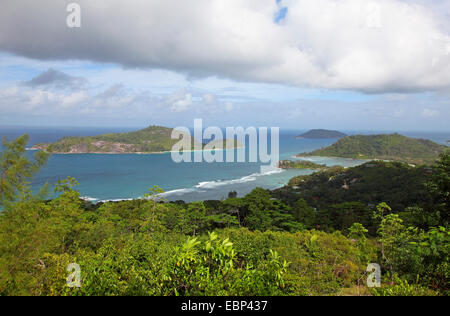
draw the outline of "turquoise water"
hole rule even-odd
[[[170,154],[155,154],[141,155],[131,154],[119,155],[81,154],[69,155],[52,155],[47,164],[34,179],[32,184],[36,189],[46,183],[52,184],[69,176],[76,178],[80,185],[78,189],[85,198],[93,201],[129,199],[142,197],[151,186],[158,185],[166,191],[165,197],[169,200],[183,200],[187,201],[217,199],[226,198],[230,191],[237,191],[240,196],[245,195],[256,187],[271,189],[283,186],[293,177],[297,175],[312,173],[308,170],[283,170],[273,169],[261,174],[260,163],[173,163]],[[20,128],[0,128],[0,135],[13,138],[26,132],[30,135],[30,146],[36,143],[54,141],[64,136],[74,136],[103,134],[112,130],[86,129],[42,129]],[[289,159],[297,153],[310,151],[333,144],[336,139],[314,140],[294,138],[302,131],[281,131],[280,136],[280,159]],[[364,162],[348,159],[312,157],[311,160],[329,165],[354,166]],[[450,138],[450,134],[423,134],[418,133],[410,136],[427,138],[443,143]],[[117,129],[112,132],[122,132],[128,129]]]

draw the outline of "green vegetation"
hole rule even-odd
[[[125,133],[113,133],[96,136],[78,137],[65,137],[55,143],[49,144],[37,144],[32,148],[54,153],[144,153],[167,152],[172,150],[173,145],[179,142],[179,139],[171,139],[173,129],[159,126],[150,126],[150,127],[137,131]],[[223,148],[230,148],[225,140],[216,140],[211,142],[208,147]],[[190,140],[191,147],[183,150],[191,150],[200,146],[201,149],[205,144],[198,144],[191,136],[183,135]],[[240,145],[235,139],[231,146],[231,148],[240,147]]]
[[[308,175],[295,177],[291,179],[288,186],[275,191],[291,195],[293,200],[297,199],[298,191],[309,204],[319,208],[327,205],[358,201],[366,205],[376,205],[382,202],[387,202],[393,209],[403,210],[412,204],[423,207],[432,203],[433,196],[424,184],[430,180],[433,174],[433,169],[428,167],[412,167],[404,163],[394,162],[373,161],[351,168],[335,167]]]
[[[280,161],[278,167],[282,169],[310,169],[314,170],[321,169],[325,169],[328,167],[326,165],[318,164],[315,163],[310,161],[302,160],[293,161],[289,160],[282,160],[284,161]]]
[[[171,140],[172,129],[158,126],[152,126],[138,131],[126,133],[113,133],[96,136],[78,137],[65,137],[55,143],[49,144],[37,144],[32,148],[57,153],[119,153],[142,152],[159,152],[170,151],[172,147],[179,140]]]
[[[348,136],[342,132],[331,130],[318,129],[314,129],[298,136],[296,137],[299,138],[317,139],[336,138],[342,138]]]
[[[10,189],[1,191],[3,209],[0,215],[0,296],[14,295],[381,295],[448,295],[450,240],[448,220],[449,157],[443,153],[438,163],[421,177],[404,164],[374,162],[375,167],[337,168],[319,172],[301,180],[293,180],[298,186],[307,181],[318,190],[337,180],[330,179],[330,173],[339,178],[357,172],[363,180],[384,181],[384,177],[375,178],[371,171],[366,176],[363,171],[376,169],[384,174],[392,171],[391,179],[398,185],[406,179],[411,182],[404,185],[424,189],[423,197],[410,196],[409,200],[399,199],[406,205],[399,208],[381,202],[373,208],[357,200],[332,204],[320,201],[327,196],[319,196],[311,201],[306,186],[299,189],[289,187],[273,192],[258,188],[243,198],[231,197],[223,201],[185,202],[166,203],[160,194],[162,190],[157,187],[150,189],[147,199],[93,204],[81,200],[75,179],[69,178],[58,183],[55,188],[56,198],[47,200],[29,193],[27,186],[15,179],[25,179],[44,161],[29,162],[24,157],[26,137],[7,144],[1,158],[2,166],[14,166],[14,177],[9,177],[9,168],[3,170],[2,186]],[[366,265],[375,262],[381,265],[383,278],[381,288],[366,288]],[[389,187],[375,191],[375,200],[381,198],[389,191]],[[75,272],[73,263],[81,268],[80,280]],[[356,189],[352,197],[364,196]],[[75,286],[78,280],[80,287],[68,287],[67,281]]]
[[[23,155],[27,143],[29,139],[28,135],[24,135],[13,142],[9,142],[6,138],[1,139],[4,150],[0,152],[0,210],[9,203],[19,197],[19,195],[29,195],[29,184],[28,180],[46,163],[48,156],[46,153],[39,152],[34,155],[34,161],[31,161]]]
[[[438,158],[439,154],[447,150],[446,146],[437,144],[429,140],[411,138],[397,134],[389,135],[372,135],[366,136],[362,135],[350,136],[339,140],[331,146],[308,153],[299,154],[299,156],[319,156],[338,157],[358,159],[374,159],[398,161],[414,164],[432,164]]]

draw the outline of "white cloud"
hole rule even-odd
[[[422,113],[422,117],[427,118],[431,118],[438,117],[440,114],[440,112],[436,110],[427,108],[425,108]]]
[[[171,111],[174,112],[183,112],[189,109],[193,102],[192,99],[192,94],[190,93],[186,93],[177,100],[172,103]]]
[[[0,91],[0,110],[3,115],[10,114],[33,115],[45,113],[52,113],[59,114],[64,113],[70,115],[70,113],[75,113],[70,108],[81,104],[88,99],[88,95],[86,91],[80,91],[68,93],[38,89],[30,89],[14,87],[10,87]]]
[[[448,130],[449,112],[450,105],[448,95],[440,94],[391,94],[363,96],[355,93],[337,92],[330,97],[328,93],[325,98],[317,91],[309,95],[305,90],[284,88],[281,90],[273,85],[248,84],[231,86],[229,81],[219,85],[186,85],[183,90],[172,86],[166,92],[145,90],[146,84],[137,89],[132,81],[125,80],[124,84],[111,84],[97,85],[101,81],[96,78],[96,82],[89,81],[89,86],[76,90],[58,89],[54,87],[31,87],[18,84],[0,89],[0,124],[24,124],[31,121],[37,124],[72,124],[83,125],[89,123],[96,125],[116,124],[121,125],[125,122],[135,126],[144,126],[150,124],[160,124],[170,126],[189,125],[196,118],[202,117],[208,125],[227,126],[276,126],[302,129],[324,127],[339,129],[374,129],[378,130],[411,129]],[[282,91],[291,96],[287,98],[271,99],[272,94],[283,95]],[[121,79],[127,76],[117,76]]]
[[[0,92],[0,96],[5,97],[11,97],[16,96],[19,92],[19,88],[16,86],[11,86],[13,87],[9,87],[1,91]]]
[[[226,102],[225,105],[225,111],[229,112],[233,111],[234,107],[234,105],[230,102]]]
[[[169,94],[151,93],[147,90],[130,88],[130,85],[116,84],[107,87],[92,85],[68,89],[64,86],[52,84],[43,86],[39,85],[19,84],[0,89],[0,114],[5,115],[11,114],[30,115],[39,115],[43,113],[51,113],[57,117],[84,114],[117,117],[136,117],[149,116],[158,112],[167,115],[189,111],[200,115],[207,114],[229,112],[235,108],[231,102],[223,100],[215,95],[210,93],[201,94],[201,92],[188,89],[182,91],[176,90]],[[65,73],[55,71],[62,77],[71,77]],[[34,78],[42,78],[41,74]]]
[[[279,5],[273,0],[197,0],[183,6],[181,11],[179,0],[160,0],[144,1],[78,0],[82,10],[82,28],[70,29],[65,26],[65,1],[44,0],[31,2],[27,0],[5,0],[0,11],[0,29],[9,31],[0,33],[0,50],[37,59],[81,59],[99,62],[110,62],[131,67],[168,69],[196,76],[218,76],[247,81],[277,83],[309,87],[356,90],[370,93],[385,92],[405,92],[446,89],[450,88],[450,55],[447,50],[450,40],[448,32],[448,19],[443,19],[449,6],[440,6],[441,11],[406,1],[390,0],[285,0]],[[274,16],[281,6],[288,6],[287,16],[278,24],[274,23]]]
[[[79,104],[88,99],[88,95],[86,91],[79,91],[63,97],[62,100],[62,105],[66,107],[69,107],[73,105]]]
[[[215,100],[215,99],[214,95],[210,94],[207,94],[203,95],[203,101],[208,104],[210,104],[214,102]]]

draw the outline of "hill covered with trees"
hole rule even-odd
[[[374,159],[398,161],[415,164],[429,164],[434,162],[442,152],[448,150],[447,146],[437,144],[429,140],[411,138],[398,134],[383,135],[358,135],[346,137],[339,140],[331,146],[308,153],[302,153],[298,156],[317,156],[338,157],[358,159]]]
[[[450,222],[450,212],[442,205],[443,201],[436,203],[436,197],[427,184],[431,182],[440,173],[430,167],[411,167],[407,163],[374,161],[359,166],[345,169],[341,167],[334,167],[309,175],[295,177],[291,179],[288,186],[273,191],[272,195],[293,208],[300,198],[305,204],[316,209],[316,212],[311,212],[310,227],[315,227],[319,225],[321,229],[344,230],[348,229],[352,223],[357,222],[362,224],[372,233],[376,233],[377,223],[373,219],[373,211],[378,204],[385,202],[401,216],[403,220],[411,225],[425,229],[435,226],[446,225]]]
[[[36,144],[32,149],[37,150],[41,150],[53,153],[70,153],[74,154],[87,153],[108,153],[112,154],[131,153],[152,153],[167,152],[172,150],[173,145],[177,143],[180,139],[171,139],[173,129],[160,126],[150,126],[144,129],[136,131],[124,133],[113,133],[95,136],[77,137],[66,137],[61,139],[54,143],[48,144]],[[228,143],[224,140],[217,139],[208,144],[210,148],[214,147],[220,149],[229,147]],[[184,135],[191,143],[191,147],[184,150],[190,150],[198,147],[202,148],[205,144],[200,144],[189,135]],[[231,147],[241,147],[241,145],[235,140]]]
[[[231,197],[223,201],[183,202],[165,202],[158,187],[151,188],[145,199],[94,204],[81,200],[75,179],[69,178],[61,181],[55,186],[56,198],[47,200],[45,186],[39,194],[32,194],[27,182],[45,161],[45,153],[37,152],[34,160],[26,159],[25,152],[27,136],[12,142],[4,142],[4,151],[0,153],[0,275],[0,296],[13,295],[247,295],[449,295],[450,232],[448,222],[450,175],[450,156],[444,153],[432,167],[415,169],[404,164],[376,162],[359,167],[345,169],[337,167],[292,180],[291,186],[273,192],[258,188],[242,198]],[[382,269],[382,287],[366,287],[368,263],[379,263]],[[384,200],[394,196],[389,191],[410,188],[406,195],[388,205]],[[341,183],[356,179],[346,190]],[[387,187],[389,174],[393,185]],[[337,196],[343,188],[344,198]],[[382,201],[371,206],[369,201]],[[82,274],[77,276],[77,267]]]
[[[118,153],[161,152],[170,151],[172,146],[179,141],[171,139],[172,129],[159,126],[151,126],[144,129],[137,131],[125,133],[113,133],[95,136],[77,137],[66,137],[59,140],[55,143],[49,144],[37,144],[32,148],[55,153]]]

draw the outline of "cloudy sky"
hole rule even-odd
[[[194,118],[204,118],[205,124],[223,126],[275,126],[300,129],[319,127],[349,130],[450,130],[450,0],[149,0],[73,0],[0,0],[0,125],[73,126],[102,126],[141,127],[153,124],[172,126],[192,126]],[[67,27],[67,4],[75,2],[81,7],[81,28]]]

